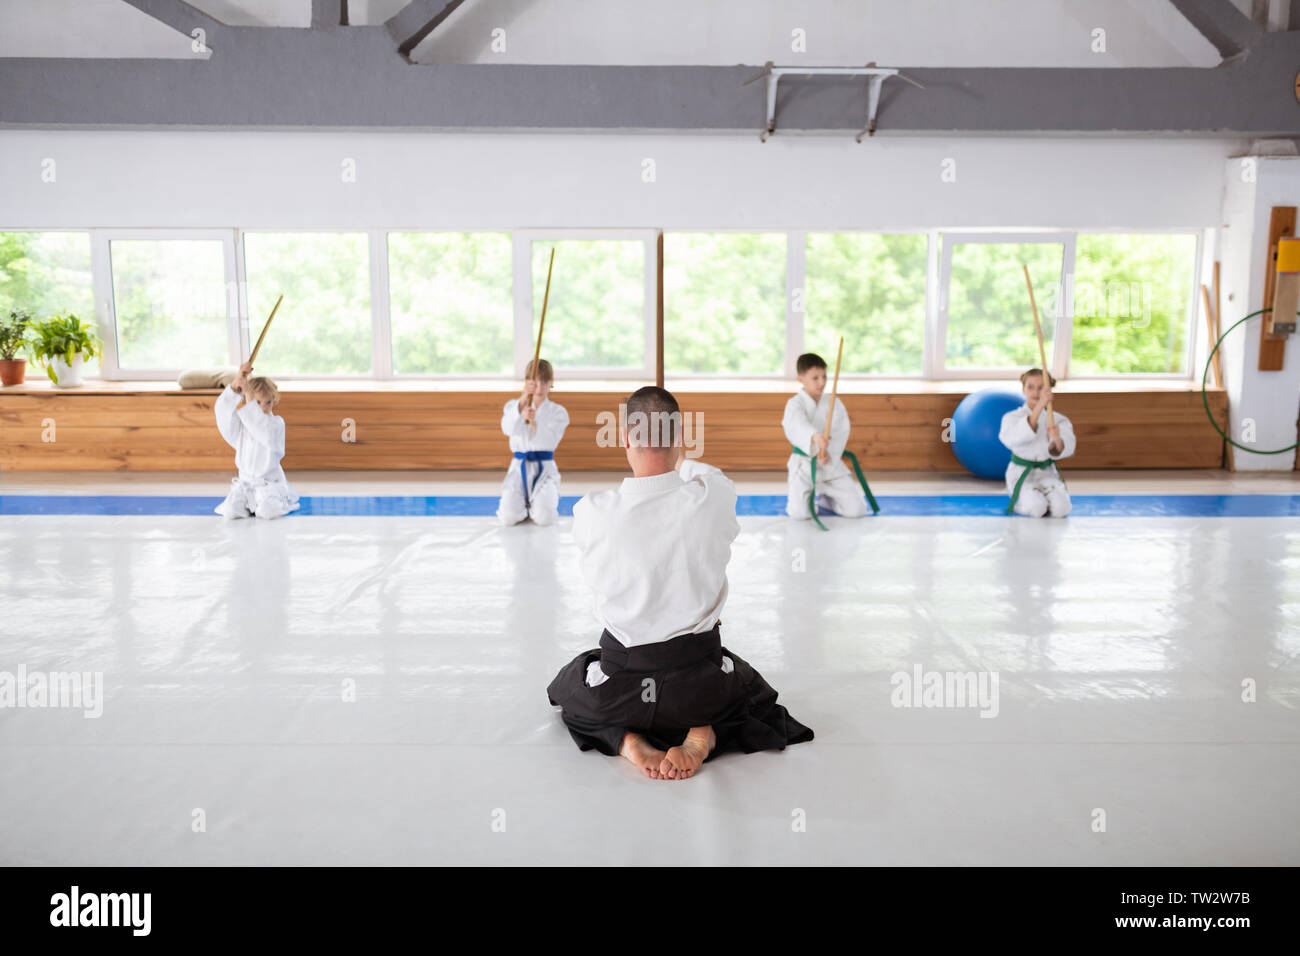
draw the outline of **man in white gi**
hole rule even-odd
[[[788,715],[774,691],[748,663],[720,643],[720,618],[728,590],[726,572],[731,543],[739,532],[735,486],[718,469],[694,462],[689,480],[680,475],[681,412],[671,393],[651,385],[634,393],[626,402],[626,427],[620,434],[633,474],[616,489],[589,494],[574,506],[573,532],[583,574],[594,593],[596,614],[604,628],[598,649],[582,652],[559,672],[548,688],[550,703],[562,706],[562,718],[580,749],[624,756],[652,779],[683,779],[692,776],[707,758],[727,750],[758,751],[813,739],[812,731]]]
[[[1052,388],[1056,383],[1049,373],[1046,386],[1042,370],[1034,367],[1021,375],[1022,388],[1026,398],[1026,404],[1005,414],[1000,425],[999,440],[1013,453],[1005,474],[1010,501],[1006,512],[1033,517],[1065,517],[1071,511],[1071,502],[1065,484],[1053,462],[1073,455],[1077,445],[1071,421],[1053,408],[1054,425],[1048,425],[1045,410],[1052,397]]]

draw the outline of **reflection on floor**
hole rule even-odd
[[[0,516],[5,627],[0,631],[0,675],[102,673],[102,715],[87,719],[77,708],[0,707],[0,864],[473,863],[1300,864],[1300,518],[1075,517],[1060,521],[971,516],[830,520],[830,533],[780,517],[744,517],[732,560],[723,639],[759,668],[818,739],[782,753],[721,757],[688,782],[646,781],[623,761],[577,752],[546,700],[545,685],[559,665],[598,636],[565,519],[552,528],[500,528],[485,517],[319,517],[225,523],[213,517]],[[68,482],[41,492],[124,493]],[[932,673],[947,680],[947,695],[927,695]]]

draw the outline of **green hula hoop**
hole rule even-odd
[[[1233,440],[1220,428],[1215,420],[1209,407],[1206,389],[1208,376],[1213,358],[1226,336],[1235,328],[1252,318],[1267,312],[1272,312],[1272,308],[1265,308],[1249,314],[1235,323],[1219,337],[1211,350],[1203,373],[1201,391],[1203,404],[1208,418],[1213,427],[1228,444],[1247,452],[1263,455],[1283,454],[1294,450],[1300,447],[1300,441],[1284,448],[1267,451],[1263,451],[1243,445]]]

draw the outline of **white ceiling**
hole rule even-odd
[[[425,62],[668,65],[760,64],[770,59],[781,65],[861,65],[868,61],[900,66],[1212,67],[1220,61],[1215,49],[1165,0],[656,0],[469,0],[414,51],[414,58]],[[120,0],[0,0],[0,56],[193,58],[189,40]],[[309,27],[311,0],[189,0],[221,23],[240,26]],[[349,20],[355,25],[382,23],[404,6],[404,0],[349,0]],[[1105,29],[1106,52],[1093,52],[1095,29]],[[791,48],[795,29],[807,37],[804,53]],[[496,30],[504,30],[505,52],[490,49]],[[1233,0],[1246,12],[1257,0]]]
[[[761,64],[770,59],[780,65],[862,65],[871,60],[883,65],[926,67],[1133,67],[1216,66],[1221,59],[1211,44],[1182,17],[1168,0],[763,0],[659,0],[653,4],[638,0],[469,0],[412,53],[420,62],[705,65]],[[1105,29],[1106,53],[1093,52],[1093,29]],[[505,53],[492,51],[493,30],[505,30]],[[806,52],[792,50],[795,29],[804,30]]]

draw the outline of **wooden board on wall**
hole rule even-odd
[[[511,461],[499,419],[510,392],[285,391],[279,409],[287,424],[285,470],[504,470]],[[0,470],[233,471],[233,453],[216,431],[212,410],[217,392],[82,393],[25,391],[0,393]],[[1080,446],[1069,464],[1074,468],[1219,468],[1223,443],[1207,421],[1198,389],[1059,393],[1058,404],[1074,423]],[[956,393],[841,394],[854,425],[849,444],[867,471],[914,470],[962,472],[943,436],[944,424],[963,396]],[[702,459],[728,471],[783,471],[790,451],[779,426],[788,393],[681,392],[677,395],[684,411],[696,413]],[[554,395],[569,411],[571,425],[555,457],[561,470],[626,470],[625,453],[615,444],[601,445],[601,420],[617,422],[618,404],[628,393],[572,392]],[[1215,419],[1226,429],[1227,394],[1221,388],[1207,393]]]
[[[1295,237],[1297,221],[1297,206],[1276,206],[1271,209],[1267,247],[1268,251],[1263,303],[1264,308],[1271,307],[1276,278],[1275,250],[1280,237]],[[1261,322],[1261,336],[1258,368],[1262,371],[1278,371],[1283,369],[1287,337],[1270,338],[1266,335],[1266,323]]]

